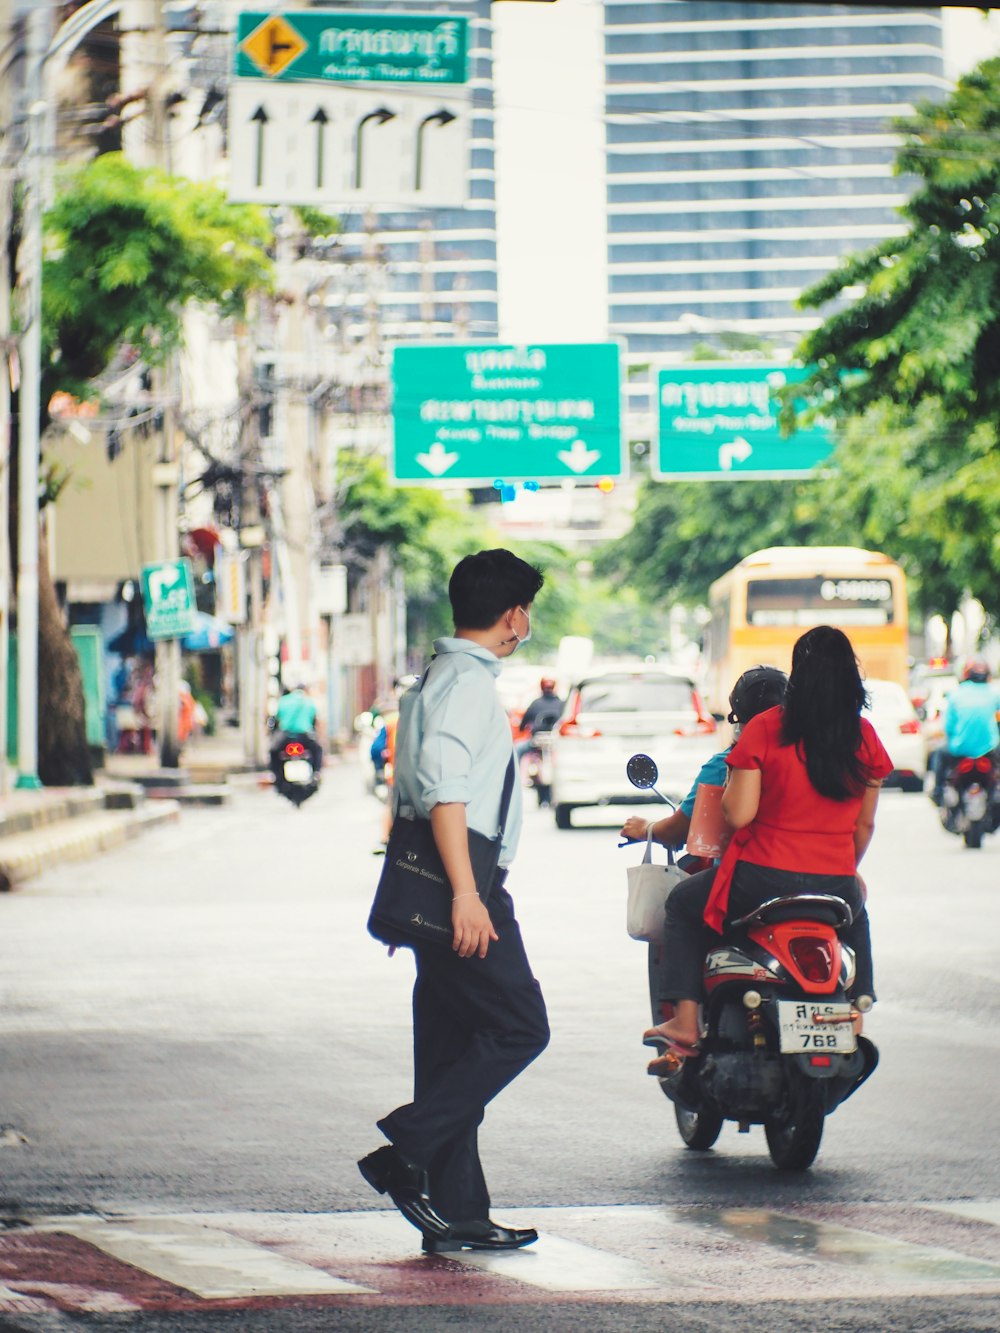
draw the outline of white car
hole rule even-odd
[[[570,829],[572,810],[585,806],[648,803],[651,798],[630,785],[626,775],[626,762],[635,752],[646,752],[654,758],[660,771],[659,789],[677,801],[687,793],[703,762],[720,747],[714,721],[704,708],[691,679],[681,674],[657,669],[639,668],[595,674],[580,681],[570,692],[561,719],[551,738],[552,805],[557,828]]]
[[[916,711],[906,690],[898,683],[869,678],[864,684],[871,700],[869,714],[870,720],[894,764],[894,769],[886,782],[909,791],[923,791],[928,755],[928,743]]]

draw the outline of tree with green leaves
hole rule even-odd
[[[66,180],[44,222],[41,426],[49,424],[48,404],[58,391],[83,399],[97,396],[93,382],[124,348],[148,366],[158,365],[181,344],[183,313],[191,302],[215,308],[222,316],[240,316],[251,293],[267,288],[271,282],[270,229],[260,209],[229,204],[221,189],[134,166],[118,153],[98,157]],[[40,564],[39,619],[39,776],[47,786],[90,782],[91,766],[85,735],[82,685],[75,653],[64,625],[44,554]],[[16,550],[17,512],[13,507],[9,520],[12,549]],[[14,477],[10,494],[18,495]]]
[[[836,460],[841,476],[841,500],[857,495],[877,528],[889,529],[884,513],[887,493],[898,501],[896,551],[920,579],[926,605],[950,612],[967,589],[995,616],[1000,610],[1000,343],[1000,59],[990,59],[962,79],[947,102],[924,104],[896,125],[903,138],[895,169],[918,180],[918,187],[900,211],[907,225],[905,233],[844,261],[800,297],[801,306],[816,308],[842,303],[799,347],[801,359],[816,369],[799,391],[846,426]]]

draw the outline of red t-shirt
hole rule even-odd
[[[748,829],[742,830],[740,860],[780,869],[821,874],[853,874],[856,870],[853,836],[863,796],[838,801],[821,795],[810,782],[805,763],[794,745],[781,745],[782,708],[778,706],[759,714],[747,724],[726,760],[730,768],[761,770],[761,793],[758,811]],[[870,722],[861,718],[861,743],[858,752],[874,781],[884,779],[894,766]]]

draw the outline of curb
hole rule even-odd
[[[8,890],[41,873],[49,867],[66,862],[85,859],[121,845],[156,825],[176,821],[181,813],[179,803],[165,800],[137,810],[106,810],[3,838],[0,842],[0,889]]]

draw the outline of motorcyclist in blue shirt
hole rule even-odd
[[[1000,693],[991,682],[988,664],[980,657],[973,657],[966,663],[961,683],[946,697],[943,713],[945,744],[933,754],[930,761],[935,777],[932,799],[940,805],[946,773],[954,760],[963,757],[974,758],[993,753],[995,762],[1000,739],[997,716],[1000,711]]]
[[[301,739],[309,754],[317,779],[322,769],[323,753],[317,735],[318,708],[303,685],[297,683],[294,687],[286,689],[278,703],[274,713],[275,731],[270,753],[272,771],[277,779],[279,756],[286,741],[293,737]]]

